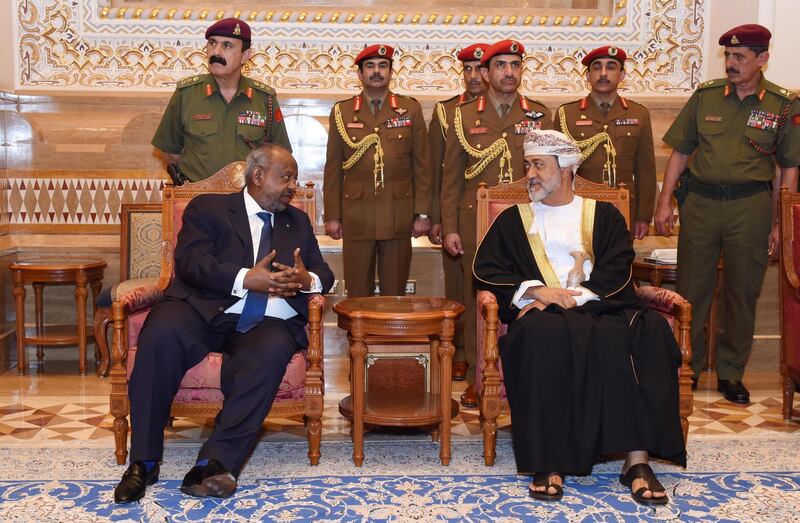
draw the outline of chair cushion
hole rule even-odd
[[[209,353],[204,360],[186,372],[174,401],[187,402],[208,402],[221,403],[223,399],[220,382],[220,371],[222,363],[222,353]],[[275,401],[297,400],[304,397],[305,373],[309,365],[307,359],[307,350],[295,352],[282,379]],[[135,362],[138,336],[150,309],[129,314],[128,319],[128,346],[127,373],[129,379]]]

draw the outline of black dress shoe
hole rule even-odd
[[[155,463],[148,473],[145,464],[139,461],[134,461],[128,468],[120,481],[114,490],[114,501],[117,503],[128,503],[139,500],[145,495],[146,487],[153,484],[158,480],[159,470],[159,464]]]
[[[718,380],[718,386],[717,390],[722,393],[727,400],[735,403],[744,404],[748,404],[750,401],[749,392],[740,380]]]
[[[210,459],[204,470],[204,478],[202,482],[202,488],[205,489],[207,496],[223,498],[227,498],[232,494],[236,487],[237,481],[233,474],[229,471],[220,463],[214,459]]]
[[[180,489],[185,494],[196,497],[215,497],[226,498],[230,496],[236,488],[237,482],[236,478],[220,463],[213,459],[209,459],[208,463],[204,466],[195,465],[186,475]]]
[[[179,490],[186,494],[197,497],[206,497],[208,494],[206,490],[202,485],[206,467],[201,465],[195,465],[185,476]]]

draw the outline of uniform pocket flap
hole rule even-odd
[[[399,198],[412,197],[413,193],[413,183],[407,180],[405,181],[396,181],[392,183],[393,194],[395,198]]]
[[[363,189],[363,184],[359,182],[355,182],[357,183],[347,184],[344,191],[343,198],[346,200],[350,200],[359,199],[362,197]]]

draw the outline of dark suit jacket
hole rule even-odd
[[[195,197],[185,209],[175,252],[175,275],[164,295],[186,301],[210,324],[218,324],[224,321],[224,311],[239,299],[230,293],[239,269],[252,267],[254,256],[249,224],[242,192],[227,194],[206,194]],[[290,266],[294,265],[293,252],[299,246],[302,260],[309,272],[313,272],[319,276],[324,292],[333,286],[334,275],[322,257],[312,226],[307,214],[289,205],[286,210],[275,214],[274,220],[272,245],[276,252],[276,261]],[[307,322],[308,312],[307,304],[310,294],[299,293],[286,301],[299,314],[288,320],[289,327],[300,346],[308,345],[304,328]]]

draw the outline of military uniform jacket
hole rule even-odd
[[[432,224],[441,224],[440,198],[443,169],[447,132],[453,121],[453,114],[456,106],[463,103],[469,99],[469,95],[465,92],[435,105],[428,130],[429,156],[430,165],[429,169],[432,179],[432,198],[430,218]]]
[[[715,184],[741,184],[753,181],[770,181],[775,173],[775,160],[780,166],[791,167],[800,165],[800,104],[792,92],[767,81],[763,77],[755,93],[739,100],[734,87],[725,78],[704,82],[693,94],[663,138],[664,142],[680,153],[690,155],[689,169],[701,182]]]
[[[284,120],[274,90],[263,83],[241,76],[237,92],[229,104],[223,99],[213,74],[191,76],[180,80],[151,142],[155,147],[164,152],[181,155],[178,167],[190,180],[195,181],[207,178],[229,163],[244,160],[252,148],[265,142],[277,143],[291,150]]]
[[[555,114],[554,128],[572,137],[575,141],[580,142],[604,132],[608,134],[616,152],[615,162],[616,166],[615,184],[624,183],[630,191],[632,219],[648,222],[652,219],[656,190],[656,173],[652,127],[649,111],[642,105],[618,96],[608,113],[604,116],[593,99],[587,97],[563,105],[563,120],[561,107]],[[614,183],[614,180],[604,179],[603,170],[607,160],[607,154],[604,146],[605,142],[600,142],[594,150],[581,164],[577,174],[593,182]]]
[[[511,177],[515,180],[525,176],[523,165],[524,156],[523,144],[529,129],[551,128],[551,112],[540,102],[518,95],[505,117],[500,117],[488,97],[481,96],[457,106],[454,117],[460,112],[461,124],[459,133],[455,121],[449,128],[446,142],[443,178],[440,201],[444,233],[475,234],[475,231],[459,231],[459,215],[463,212],[475,213],[478,183],[485,182],[491,187],[501,182],[501,174],[507,176],[507,172],[501,173],[501,155],[489,162],[483,170],[468,180],[467,170],[479,163],[480,159],[469,154],[459,138],[460,133],[473,150],[482,151],[500,139],[505,140],[511,155]],[[507,161],[504,170],[508,171],[509,165]]]
[[[415,214],[430,214],[431,183],[427,157],[427,134],[421,107],[417,100],[389,92],[376,115],[367,106],[367,98],[361,95],[335,103],[330,115],[326,162],[324,172],[324,221],[342,220],[344,238],[352,240],[373,240],[402,239],[410,237]],[[346,170],[343,164],[356,158],[357,149],[350,146],[343,137],[344,132],[351,144],[374,142],[376,134],[382,151],[383,173],[376,171],[376,154],[377,144],[373,143],[364,149],[357,161]],[[337,110],[342,119],[337,124]]]

